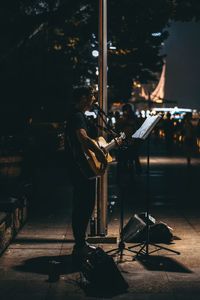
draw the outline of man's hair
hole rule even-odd
[[[133,111],[131,104],[128,103],[124,105],[123,104],[122,111],[128,111],[126,110],[130,111]]]
[[[73,90],[73,102],[75,103],[79,103],[82,98],[82,97],[86,96],[84,97],[89,98],[92,93],[92,89],[89,87],[79,87],[81,88],[77,88]]]

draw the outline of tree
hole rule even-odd
[[[98,49],[98,0],[23,0],[5,1],[0,3],[1,24],[0,29],[2,46],[0,50],[0,59],[1,69],[0,78],[3,83],[4,99],[13,103],[18,103],[25,115],[31,114],[35,111],[42,113],[55,118],[64,118],[63,111],[65,111],[70,98],[70,93],[73,86],[83,84],[87,82],[93,83],[97,82],[96,70],[98,61],[91,54],[93,49]],[[157,80],[157,73],[161,70],[164,56],[159,53],[163,42],[168,36],[167,28],[172,20],[181,21],[199,20],[200,14],[200,2],[196,0],[126,0],[120,1],[108,0],[108,36],[109,44],[117,48],[108,50],[108,60],[109,68],[108,72],[109,86],[109,91],[112,91],[112,99],[126,99],[130,97],[132,81],[136,79],[142,82],[149,82]],[[4,100],[4,107],[10,111],[10,106],[6,106]]]
[[[163,64],[163,60],[165,56],[161,55],[162,44],[167,39],[168,35],[167,28],[172,20],[179,21],[188,21],[193,20],[198,21],[200,17],[200,4],[198,0],[184,1],[157,0],[152,1],[144,0],[123,0],[123,6],[121,1],[108,0],[109,8],[109,36],[117,49],[110,51],[109,58],[109,80],[115,92],[114,98],[119,99],[126,99],[130,98],[132,81],[137,80],[142,83],[146,83],[158,80],[157,75],[161,70]]]

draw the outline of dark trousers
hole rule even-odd
[[[75,240],[75,244],[79,247],[83,246],[85,244],[86,232],[88,224],[93,212],[95,204],[95,186],[96,182],[95,179],[91,180],[86,179],[84,176],[81,172],[76,172],[73,177],[74,192],[73,199],[72,223],[72,227],[73,233]]]

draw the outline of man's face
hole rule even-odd
[[[128,110],[124,110],[123,112],[123,116],[126,117],[130,114],[129,113]]]
[[[93,104],[96,100],[95,94],[94,96],[92,93],[89,97],[83,96],[81,100],[81,103],[84,108],[84,110],[90,110]]]

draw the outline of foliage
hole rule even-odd
[[[0,59],[1,69],[0,78],[3,85],[4,99],[9,103],[13,103],[17,100],[19,110],[24,111],[25,115],[37,113],[49,116],[52,114],[52,118],[64,118],[63,111],[67,109],[66,104],[70,97],[71,86],[83,84],[89,79],[91,83],[97,82],[96,69],[98,65],[98,60],[92,56],[91,51],[98,48],[98,0],[91,1],[87,0],[3,0],[0,5],[1,24],[0,29],[2,46],[0,50]],[[164,58],[160,53],[163,43],[168,36],[167,28],[171,21],[198,21],[200,17],[200,2],[196,0],[126,0],[120,1],[108,0],[108,38],[109,44],[115,46],[116,50],[108,50],[108,61],[109,69],[108,74],[110,90],[112,94],[112,99],[122,98],[127,100],[130,95],[132,80],[136,79],[142,82],[156,81],[157,73],[161,70]],[[5,110],[11,106],[4,104]],[[162,33],[156,36],[151,33]],[[17,107],[13,104],[13,111]]]

